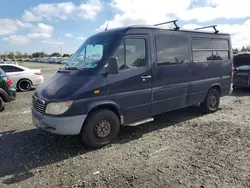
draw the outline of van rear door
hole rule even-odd
[[[147,35],[129,35],[124,37],[116,51],[113,56],[118,58],[119,73],[114,75],[108,75],[107,80],[108,87],[111,100],[116,102],[120,106],[121,112],[124,117],[124,122],[126,123],[138,120],[148,116],[150,114],[151,110],[151,56],[149,52],[149,43]]]

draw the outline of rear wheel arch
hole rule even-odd
[[[215,84],[211,86],[209,90],[210,91],[212,89],[216,89],[219,93],[221,96],[221,88],[220,84]]]
[[[7,94],[1,87],[0,90],[0,96],[4,102],[7,102],[8,100]]]

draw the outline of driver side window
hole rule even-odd
[[[137,68],[141,67],[146,66],[147,63],[146,58],[146,43],[145,39],[124,39],[117,50],[113,56],[118,58],[118,66],[120,71],[128,70]]]

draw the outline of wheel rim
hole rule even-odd
[[[104,120],[100,121],[95,127],[95,131],[94,132],[96,137],[99,138],[104,138],[108,136],[110,134],[111,130],[111,124],[110,122],[106,120]]]
[[[26,81],[21,81],[19,84],[19,86],[20,90],[25,91],[29,90],[30,88],[30,83]]]
[[[213,110],[217,108],[218,101],[216,96],[215,95],[211,95],[213,96],[210,96],[209,101],[209,108]]]

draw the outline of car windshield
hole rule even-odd
[[[86,69],[93,69],[97,67],[101,63],[105,56],[107,56],[111,49],[113,49],[115,44],[116,44],[120,36],[121,35],[114,34],[112,35],[105,35],[95,36],[88,39],[83,44],[69,60],[64,66],[65,69],[79,69],[77,70]]]

